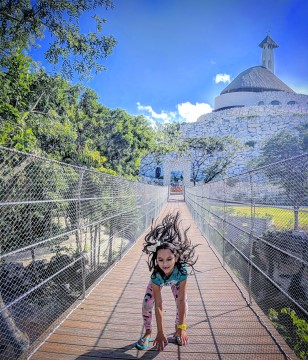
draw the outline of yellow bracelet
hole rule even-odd
[[[178,329],[185,330],[187,329],[187,325],[185,324],[178,324],[177,327]]]

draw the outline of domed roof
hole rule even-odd
[[[290,93],[296,93],[290,88],[275,75],[270,71],[266,68],[262,66],[256,66],[248,69],[239,74],[220,94],[221,95],[228,93],[237,92],[253,92],[276,91],[282,91]]]

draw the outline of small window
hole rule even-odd
[[[261,106],[259,105],[264,105],[264,101],[259,101],[258,105]]]
[[[280,105],[281,103],[277,100],[273,100],[272,102],[271,100],[271,105]]]
[[[296,103],[296,101],[288,101],[287,104],[290,105],[295,105]]]
[[[155,174],[155,176],[158,180],[160,178],[161,174],[161,168],[160,167],[156,167]]]
[[[256,144],[256,141],[252,140],[250,140],[246,142],[245,141],[245,145],[249,147],[254,148]]]

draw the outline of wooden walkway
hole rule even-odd
[[[179,347],[171,340],[174,329],[175,306],[170,287],[163,288],[163,295],[165,315],[165,329],[170,338],[170,342],[162,353],[151,347],[145,351],[138,350],[133,346],[143,332],[141,306],[145,289],[149,279],[149,273],[146,262],[146,256],[142,254],[142,238],[138,240],[119,263],[104,277],[87,298],[36,351],[30,359],[37,360],[58,360],[133,359],[206,359],[210,360],[287,359],[286,353],[292,359],[297,359],[275,330],[266,320],[266,327],[262,324],[256,313],[247,304],[241,292],[226,270],[222,266],[193,221],[184,202],[171,200],[162,211],[161,216],[171,211],[180,209],[184,227],[191,225],[189,233],[194,242],[203,244],[197,248],[199,257],[196,267],[200,272],[190,276],[188,286],[189,312],[187,322],[190,343],[186,346]],[[154,337],[157,330],[154,324]],[[272,337],[266,328],[270,330]]]

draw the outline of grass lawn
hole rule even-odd
[[[294,211],[287,209],[283,209],[271,207],[256,207],[256,217],[261,218],[269,218],[273,220],[274,226],[280,229],[293,229],[294,219]],[[231,214],[234,214],[236,216],[251,217],[251,208],[248,206],[228,206],[226,209],[231,211]],[[299,211],[299,227],[302,229],[308,230],[308,213]],[[308,210],[306,207],[305,210]]]

